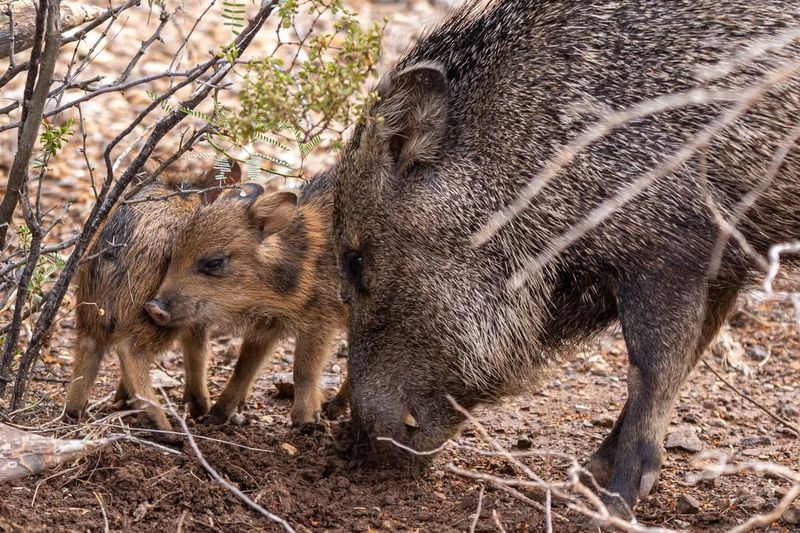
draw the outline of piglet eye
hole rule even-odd
[[[363,265],[364,263],[362,255],[356,251],[350,251],[344,254],[343,261],[346,279],[351,284],[360,292],[365,292],[366,289],[363,283]]]
[[[197,270],[201,273],[210,276],[220,276],[224,274],[229,262],[229,257],[227,256],[217,254],[212,256],[201,258],[198,262]]]

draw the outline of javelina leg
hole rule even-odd
[[[345,414],[350,401],[350,384],[349,375],[346,375],[345,379],[336,395],[330,400],[323,404],[323,409],[327,418],[333,420]]]
[[[138,351],[134,352],[128,344],[121,344],[118,349],[118,355],[121,363],[123,384],[130,397],[129,403],[135,408],[143,410],[154,427],[159,430],[168,431],[171,427],[152,387],[149,374],[153,356]]]
[[[317,422],[321,408],[321,400],[320,383],[322,372],[328,360],[332,331],[323,329],[311,332],[303,332],[297,335],[293,373],[293,377],[295,394],[290,415],[293,426],[299,426],[304,424]]]
[[[662,461],[662,444],[671,408],[682,383],[713,337],[734,303],[738,293],[738,289],[707,290],[704,282],[691,283],[687,281],[681,287],[665,285],[661,279],[658,287],[645,283],[630,283],[621,287],[618,295],[621,324],[628,349],[630,362],[628,378],[629,397],[615,437],[613,429],[610,438],[616,441],[616,455],[612,475],[607,487],[610,492],[618,493],[631,508],[638,498],[646,496],[656,485]],[[617,499],[604,498],[618,512],[622,511]]]
[[[65,417],[76,420],[80,418],[86,406],[91,389],[96,379],[105,350],[105,346],[92,337],[85,335],[81,335],[78,341],[78,345],[74,357],[72,379],[68,390],[65,407]]]
[[[113,404],[114,408],[119,409],[124,409],[128,403],[131,398],[128,392],[125,387],[123,380],[119,381],[113,400]]]
[[[190,415],[194,418],[198,418],[208,413],[210,406],[210,397],[207,386],[207,363],[210,356],[210,345],[206,328],[198,327],[188,329],[181,333],[180,340],[184,354],[185,382],[183,401],[184,405],[188,404]]]
[[[272,352],[275,344],[280,337],[281,333],[280,329],[273,327],[260,331],[247,333],[244,338],[239,357],[232,376],[209,414],[210,422],[219,424],[227,422],[239,406],[244,404],[251,388],[266,356]]]

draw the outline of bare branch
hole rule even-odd
[[[158,387],[164,399],[165,405],[174,418],[178,421],[189,444],[205,471],[219,484],[238,498],[249,507],[257,512],[262,516],[279,525],[289,533],[294,533],[294,529],[289,524],[286,520],[268,511],[247,496],[236,487],[224,479],[205,459],[186,423],[185,416],[180,416],[175,409],[163,388]]]

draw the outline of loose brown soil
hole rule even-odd
[[[287,344],[260,378],[239,426],[211,427],[191,424],[205,458],[224,476],[261,505],[288,520],[299,531],[467,531],[478,502],[479,484],[446,471],[448,462],[467,470],[507,477],[523,477],[503,459],[456,449],[445,450],[423,473],[364,462],[341,449],[337,433],[346,431],[346,418],[326,425],[325,430],[306,436],[288,428],[289,400],[277,398],[273,377],[290,370],[291,344]],[[172,455],[138,443],[120,443],[49,473],[0,486],[0,528],[12,531],[102,531],[105,512],[110,530],[141,531],[269,531],[278,529],[208,477],[186,443]],[[477,417],[499,443],[511,450],[532,448],[568,453],[583,461],[600,441],[625,399],[625,350],[619,335],[612,331],[573,359],[555,366],[546,384],[533,392],[481,410]],[[638,517],[643,523],[696,531],[722,531],[774,506],[787,489],[785,481],[741,473],[702,485],[688,485],[687,475],[698,471],[691,466],[693,454],[669,449],[658,491],[638,506]],[[757,408],[739,397],[701,364],[684,388],[669,431],[687,427],[697,431],[705,450],[725,453],[735,461],[767,460],[797,468],[800,443]],[[747,348],[746,362],[754,369],[763,349],[772,353],[753,378],[735,371],[725,372],[725,378],[760,405],[797,421],[800,344],[792,307],[773,303],[745,302],[733,321],[733,336]],[[65,385],[51,380],[67,380],[68,343],[59,342],[49,351],[53,361],[48,370],[41,368],[35,392],[38,402],[31,412],[16,415],[15,422],[37,428],[59,416]],[[476,531],[497,530],[492,516],[495,511],[507,531],[544,531],[544,514],[492,487],[487,487]],[[215,341],[216,363],[212,370],[212,394],[218,394],[232,367],[235,343],[224,337]],[[547,480],[563,480],[568,466],[564,461],[536,458],[525,459],[536,474]],[[592,530],[579,516],[555,501],[553,510],[568,520],[554,522],[555,531]],[[113,419],[114,428],[93,422],[76,428],[51,424],[62,435],[123,432]],[[117,374],[117,362],[109,358],[93,398],[102,398],[113,391]],[[675,511],[678,496],[691,495],[701,504],[693,515]],[[162,371],[180,380],[180,359],[171,353],[162,362]],[[473,428],[467,428],[458,443],[487,449]],[[335,383],[347,361],[337,358],[329,370],[326,381]],[[764,531],[797,531],[799,526],[778,521]],[[72,322],[64,320],[54,338],[70,339]],[[168,389],[173,402],[180,400],[180,386]],[[95,414],[96,420],[112,412],[107,405]],[[720,369],[720,360],[708,355],[709,364]],[[542,496],[532,491],[525,494],[541,502]]]

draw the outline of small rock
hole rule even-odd
[[[522,437],[524,438],[519,438],[516,444],[516,447],[521,450],[527,450],[531,448],[532,447],[532,443],[530,439],[526,438]]]
[[[756,436],[754,437],[748,437],[741,440],[739,444],[746,447],[762,446],[771,445],[771,439],[766,436]]]
[[[679,449],[693,453],[697,453],[703,450],[703,443],[699,438],[693,429],[682,429],[671,433],[667,436],[666,447],[668,449]]]
[[[763,452],[763,449],[757,448],[751,448],[741,451],[742,455],[750,457],[756,457],[760,456]]]
[[[800,410],[795,406],[787,402],[779,402],[777,407],[777,411],[779,415],[785,418],[790,419],[795,419],[800,417]]]
[[[742,501],[739,502],[739,507],[747,510],[754,511],[759,511],[767,507],[767,503],[764,497],[754,495],[745,497]]]
[[[795,503],[789,507],[783,515],[781,521],[789,525],[800,525],[800,503]]]
[[[715,409],[717,405],[713,400],[704,400],[702,403],[703,408],[708,409]]]
[[[595,417],[591,420],[591,424],[598,427],[608,428],[612,428],[615,422],[615,418],[607,414],[603,414]]]
[[[591,407],[579,404],[576,404],[575,406],[575,410],[578,412],[587,412],[591,411]]]
[[[682,417],[682,420],[687,423],[696,424],[700,423],[700,418],[695,414],[692,413],[688,413]]]
[[[150,373],[152,385],[156,389],[160,388],[169,389],[181,386],[181,383],[176,379],[169,375],[161,369],[153,369]]]
[[[760,345],[751,345],[746,348],[746,352],[748,356],[752,359],[757,361],[761,361],[765,359],[769,354],[767,349]]]
[[[676,511],[681,514],[694,514],[698,513],[701,507],[700,503],[697,499],[690,495],[686,494],[682,494],[678,496],[676,503]]]
[[[291,456],[295,456],[298,452],[297,448],[292,445],[288,443],[282,443],[281,445],[281,449],[282,449]]]

